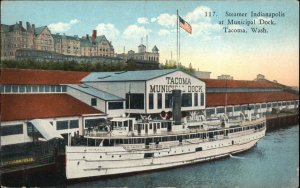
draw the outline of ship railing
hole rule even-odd
[[[107,132],[99,131],[92,130],[94,131],[88,132],[87,133],[86,131],[85,136],[96,137],[107,137],[111,135]]]

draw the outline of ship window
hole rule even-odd
[[[168,93],[166,93],[165,96],[165,108],[172,108],[172,94]]]
[[[124,121],[124,127],[128,127],[128,121]]]
[[[152,129],[152,123],[150,123],[149,128],[150,129]]]
[[[118,127],[122,127],[122,122],[118,122]]]
[[[154,101],[153,98],[154,96],[151,92],[149,95],[149,109],[153,109],[154,108],[153,101]]]
[[[19,134],[23,134],[23,125],[21,124],[16,124],[18,125],[1,126],[1,136],[6,136]]]
[[[85,129],[87,129],[91,127],[95,127],[103,124],[107,121],[103,118],[99,118],[97,119],[86,119],[85,122],[85,127],[84,125]]]
[[[183,93],[182,96],[182,107],[191,107],[192,105],[192,93]]]
[[[162,141],[164,142],[168,141],[167,137],[162,137]]]

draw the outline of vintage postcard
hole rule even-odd
[[[0,155],[1,159],[0,184],[5,187],[166,187],[299,187],[299,2],[294,0],[232,1],[213,0],[209,1],[152,0],[130,1],[5,1],[1,2],[1,63],[0,80],[1,98]]]

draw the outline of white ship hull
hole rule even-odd
[[[265,128],[258,130],[252,130],[247,132],[243,132],[239,135],[234,134],[218,139],[211,140],[190,139],[182,141],[182,144],[174,145],[167,148],[156,148],[140,150],[127,150],[122,146],[100,147],[66,146],[66,176],[68,180],[72,180],[86,178],[104,177],[109,176],[130,173],[134,173],[174,167],[206,161],[228,156],[228,155],[243,152],[253,147],[265,134],[266,129]],[[144,153],[150,153],[148,156]]]

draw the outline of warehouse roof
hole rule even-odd
[[[90,74],[83,79],[82,82],[102,82],[121,81],[144,81],[156,78],[173,72],[177,71],[177,69],[164,69],[162,70],[151,70],[133,71],[113,72],[95,72]]]
[[[65,117],[76,116],[80,116],[84,114],[91,114],[102,113],[102,112],[66,94],[1,94],[1,121],[29,120],[34,119],[42,118]]]
[[[91,95],[98,98],[102,99],[106,101],[121,101],[125,100],[125,99],[109,93],[101,90],[99,90],[90,86],[82,84],[81,85],[71,84],[73,85],[69,84],[71,85],[67,85],[72,88],[80,91],[89,95]]]
[[[206,83],[206,87],[209,88],[281,88],[279,85],[268,81],[263,80],[257,81],[236,80],[228,80],[210,79],[200,79]]]
[[[299,96],[297,95],[286,92],[231,92],[229,93],[207,93],[206,96],[206,106],[208,107],[212,107],[230,105],[240,105],[252,103],[262,103],[269,102],[282,101],[295,100],[299,100]]]
[[[81,79],[88,75],[90,73],[86,72],[74,72],[70,71],[50,70],[41,70],[21,69],[1,69],[0,74],[0,83],[6,85],[4,84],[10,85],[8,84],[23,85],[28,84],[32,85],[34,84],[38,85],[45,84],[51,85],[66,84],[79,84]]]

